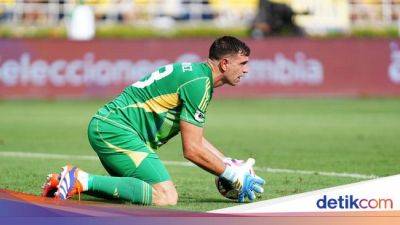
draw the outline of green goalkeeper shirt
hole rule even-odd
[[[126,87],[120,95],[100,109],[94,117],[119,127],[135,132],[152,148],[156,149],[165,143],[180,131],[179,125],[180,119],[199,127],[203,127],[205,122],[205,114],[213,92],[213,83],[212,72],[209,66],[205,63],[176,63],[164,66],[152,73],[145,76],[135,83],[130,86]]]

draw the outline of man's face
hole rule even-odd
[[[233,86],[236,86],[240,81],[241,77],[243,77],[247,72],[248,74],[248,63],[249,57],[242,54],[233,54],[235,55],[231,55],[227,56],[221,60],[221,67],[224,71],[223,76],[223,82]]]

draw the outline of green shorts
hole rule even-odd
[[[150,184],[154,184],[165,181],[171,180],[169,173],[155,152],[134,132],[113,125],[96,118],[93,118],[90,122],[88,128],[88,136],[90,144],[99,157],[102,164],[111,176],[126,177],[134,177],[144,181]]]

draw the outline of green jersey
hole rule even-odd
[[[205,63],[176,63],[164,66],[152,73],[145,76],[141,79],[127,88],[116,98],[100,109],[95,115],[95,117],[111,124],[137,133],[142,140],[155,149],[165,143],[180,131],[179,125],[180,119],[199,127],[203,127],[205,122],[205,114],[213,92],[213,82],[211,68]]]

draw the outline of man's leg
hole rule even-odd
[[[177,193],[168,172],[156,153],[149,147],[134,133],[114,126],[97,119],[93,119],[89,125],[88,134],[90,143],[98,155],[104,167],[112,177],[108,176],[88,175],[80,176],[87,177],[87,187],[84,191],[90,194],[102,197],[123,199],[138,204],[174,205],[177,201]]]
[[[152,192],[152,186],[149,184],[139,179],[131,177],[113,177],[109,176],[89,175],[88,188],[85,193],[98,197],[109,199],[121,199],[130,202],[134,204],[149,205],[153,203]]]
[[[152,203],[159,206],[172,205],[176,205],[178,199],[178,195],[176,191],[175,187],[172,181],[166,181],[155,184],[152,186],[138,179],[129,177],[116,177],[92,175],[89,175],[89,187],[86,193],[99,197],[106,198],[123,199],[123,200],[138,204],[148,205]]]
[[[133,176],[127,177],[104,176],[94,175],[88,175],[88,186],[87,193],[99,197],[107,198],[122,199],[137,204],[143,204],[147,205],[152,203],[159,206],[168,205],[174,205],[177,203],[178,195],[174,185],[170,178],[166,169],[159,159],[150,158],[143,160],[142,164],[136,169]],[[104,167],[108,170],[110,174],[116,175],[117,171],[113,170],[102,160]],[[119,160],[120,162],[125,160]]]
[[[160,206],[169,205],[176,205],[178,200],[178,195],[174,185],[172,181],[165,181],[153,185],[153,193],[152,197],[153,201],[153,204]]]
[[[63,192],[63,196],[60,196],[61,193],[57,193],[61,199],[65,199],[82,192],[98,197],[105,198],[122,199],[137,204],[148,205],[152,203],[159,206],[170,205],[174,205],[177,203],[178,197],[174,184],[170,180],[157,183],[151,185],[144,181],[133,177],[118,177],[94,175],[89,174],[75,167],[68,165],[64,167],[64,176],[61,180],[60,183],[63,188],[58,188],[58,192]],[[58,179],[59,175],[55,174],[57,178],[54,178],[56,185],[51,184],[56,190],[59,182]],[[74,174],[72,178],[70,173]],[[68,184],[71,186],[64,186]]]

